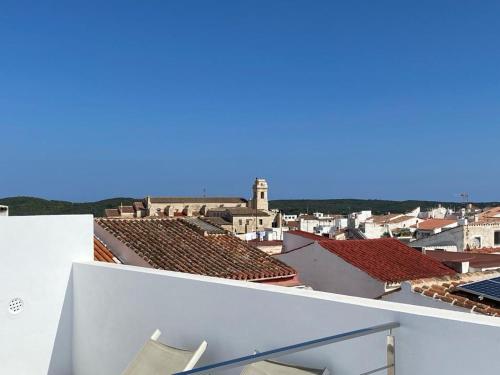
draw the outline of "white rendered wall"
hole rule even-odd
[[[359,269],[344,261],[343,259],[323,248],[317,243],[313,243],[307,246],[291,252],[278,254],[275,257],[292,267],[297,271],[300,279],[304,284],[311,287],[315,290],[326,292],[336,293],[368,298],[376,298],[385,293],[385,283],[375,279]]]
[[[452,305],[451,303],[447,303],[442,301],[433,299],[433,298],[416,293],[411,291],[411,287],[409,282],[403,282],[401,285],[401,290],[390,293],[382,296],[382,300],[402,303],[420,306],[430,307],[448,310],[455,311],[470,313],[470,309]]]
[[[74,264],[75,319],[74,324],[74,375],[100,375],[119,374],[150,335],[157,327],[164,332],[161,339],[172,345],[194,349],[204,338],[208,341],[208,348],[200,363],[206,364],[252,353],[256,349],[263,350],[392,321],[400,322],[402,326],[396,330],[396,373],[407,375],[467,375],[481,373],[494,373],[500,366],[500,320],[496,318],[325,293],[240,282],[119,265],[98,264]],[[333,374],[359,374],[385,364],[385,333],[375,335],[296,354],[285,359],[298,364],[318,367],[327,366]],[[230,374],[238,374],[240,370],[233,370]]]
[[[285,232],[283,238],[283,242],[282,251],[285,252],[295,249],[299,248],[312,243],[316,241],[315,240],[298,235],[289,232]]]
[[[58,216],[0,217],[0,373],[16,375],[69,374],[72,364],[72,291],[71,274],[73,261],[88,261],[93,259],[93,219],[89,214],[79,216]],[[25,309],[15,316],[8,311],[9,301],[14,298],[22,298]]]

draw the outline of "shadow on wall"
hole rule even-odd
[[[56,375],[72,373],[72,347],[73,325],[73,267],[69,276],[66,290],[55,339],[50,362],[48,371],[48,375]]]

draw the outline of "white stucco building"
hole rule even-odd
[[[282,253],[276,257],[292,267],[297,271],[302,282],[316,290],[358,296],[368,298],[377,298],[388,292],[398,288],[402,281],[426,277],[450,275],[455,274],[453,270],[407,246],[395,239],[351,240],[332,240],[297,231],[292,231],[285,234]]]

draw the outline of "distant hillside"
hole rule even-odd
[[[346,214],[353,211],[372,210],[375,214],[392,213],[403,213],[411,210],[419,206],[423,209],[435,207],[439,204],[448,207],[460,208],[463,204],[455,202],[422,201],[412,200],[402,201],[380,200],[348,199],[336,199],[316,200],[309,199],[305,200],[278,200],[270,201],[270,208],[277,208],[288,214],[320,212],[336,214]],[[131,198],[114,198],[93,202],[76,203],[65,201],[48,200],[32,197],[11,197],[0,199],[0,205],[9,205],[9,214],[13,216],[30,215],[80,214],[92,214],[96,216],[103,216],[105,208],[115,208],[121,204],[130,205],[137,199]],[[500,205],[498,202],[473,203],[479,207]]]
[[[440,204],[446,207],[458,208],[463,207],[463,203],[453,202],[422,201],[414,200],[399,201],[385,200],[351,199],[327,199],[325,200],[278,200],[270,201],[270,208],[276,208],[288,214],[291,214],[320,212],[336,214],[346,214],[352,212],[364,210],[372,210],[373,214],[398,213],[402,213],[410,211],[417,207],[423,209],[435,207]],[[482,207],[500,205],[498,202],[485,202],[481,203],[474,203],[475,206]]]
[[[125,205],[129,205],[134,202],[134,198],[113,198],[94,202],[76,203],[65,201],[48,200],[32,197],[9,197],[0,199],[0,205],[5,205],[9,206],[9,215],[13,216],[32,215],[46,215],[69,214],[92,214],[95,216],[103,216],[105,208],[115,208],[121,204]]]

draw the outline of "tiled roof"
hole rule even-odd
[[[133,206],[120,206],[119,208],[120,212],[125,213],[134,213],[134,209]]]
[[[200,217],[200,219],[213,225],[219,226],[226,225],[232,225],[232,223],[228,221],[221,217],[215,216],[211,217]]]
[[[245,207],[231,207],[233,208],[228,208],[225,210],[231,214],[231,216],[251,216],[256,217],[254,216],[262,217],[266,217],[270,216],[269,214],[261,210],[256,210],[251,208]]]
[[[446,226],[453,224],[457,222],[456,220],[446,219],[428,219],[424,221],[417,224],[416,227],[421,230],[432,230],[445,227]]]
[[[150,199],[151,203],[197,203],[201,204],[206,203],[245,203],[249,202],[246,199],[237,197],[151,197]]]
[[[300,226],[300,225],[299,221],[286,221],[286,226],[288,226],[290,228],[299,228]]]
[[[500,207],[492,207],[487,210],[483,211],[479,216],[482,218],[495,218],[500,220]]]
[[[328,237],[326,237],[320,236],[315,234],[299,230],[293,230],[286,232],[286,233],[300,236],[306,238],[319,241],[324,240]]]
[[[248,241],[251,245],[256,246],[282,246],[283,242],[284,241],[276,240],[262,240],[264,241],[256,240],[255,239],[253,240]]]
[[[119,213],[118,209],[105,209],[105,217],[119,217],[120,215],[120,211]]]
[[[144,203],[141,201],[137,201],[139,202],[134,202],[133,205],[134,210],[137,211],[145,209]]]
[[[454,252],[444,251],[426,250],[425,254],[443,263],[446,262],[468,262],[471,267],[477,268],[496,267],[500,267],[500,254],[479,253],[471,252]],[[500,252],[500,248],[496,250]]]
[[[445,266],[438,261],[427,256],[395,239],[387,238],[382,239],[352,240],[326,240],[318,242],[322,247],[337,255],[350,264],[362,270],[376,279],[387,282],[397,282],[429,277],[452,275],[456,272]]]
[[[94,260],[103,262],[112,263],[120,263],[120,262],[98,238],[94,237]]]
[[[204,236],[181,220],[171,219],[96,219],[96,223],[134,251],[154,268],[218,277],[242,280],[269,280],[293,277],[296,273],[292,268],[239,239],[229,235],[212,235]]]
[[[397,217],[390,220],[389,223],[394,224],[400,223],[411,220],[414,220],[415,223],[419,221],[418,220],[416,217],[404,215],[403,216]]]
[[[379,223],[379,224],[391,222],[393,220],[401,216],[404,216],[401,214],[388,214],[384,215],[374,215],[370,218],[372,219],[374,223]]]
[[[193,217],[187,217],[180,219],[182,220],[188,224],[208,234],[225,234],[228,232],[227,231],[221,228],[210,223],[200,219],[201,218]]]
[[[500,272],[496,271],[486,271],[482,272],[478,272],[462,274],[457,274],[452,276],[437,278],[430,278],[411,281],[410,285],[413,292],[418,293],[425,297],[431,298],[449,304],[467,309],[471,312],[500,317],[500,303],[485,299],[481,300],[476,296],[463,292],[457,290],[455,287],[468,283],[500,276]]]
[[[500,255],[500,247],[492,247],[488,248],[484,247],[485,248],[476,248],[469,250],[464,250],[465,253],[473,253],[490,254],[499,253]]]

